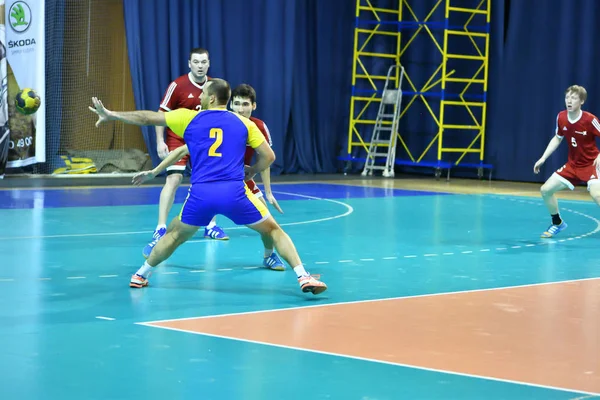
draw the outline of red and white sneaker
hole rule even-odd
[[[321,293],[328,289],[325,283],[318,280],[320,276],[316,275],[306,275],[298,278],[298,282],[302,291],[302,292],[306,293],[310,292],[316,295]]]
[[[136,274],[133,274],[131,278],[129,286],[132,288],[142,288],[149,285],[148,279],[140,275]]]

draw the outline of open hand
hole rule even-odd
[[[161,160],[166,158],[169,154],[169,149],[166,143],[164,141],[162,142],[157,143],[157,153],[159,157]]]
[[[151,170],[149,171],[144,171],[140,172],[133,176],[132,181],[133,185],[138,186],[145,182],[146,182],[155,178],[155,173]]]
[[[544,164],[545,160],[541,159],[539,159],[535,164],[533,170],[535,174],[538,174],[540,171],[541,166]]]
[[[90,105],[89,109],[93,112],[98,115],[99,118],[95,125],[97,128],[101,123],[107,122],[111,120],[111,114],[109,110],[105,108],[101,101],[97,97],[92,97],[93,108]]]
[[[270,204],[278,211],[282,214],[284,213],[280,206],[275,198],[272,193],[267,193],[269,194],[265,194],[265,197],[269,204]]]
[[[253,179],[255,177],[256,173],[257,172],[254,172],[251,166],[245,165],[244,166],[244,172],[245,174],[244,181],[247,181],[246,182]]]

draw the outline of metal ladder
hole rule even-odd
[[[372,175],[374,170],[382,170],[383,177],[394,177],[394,168],[396,152],[396,139],[401,110],[402,96],[402,92],[401,88],[404,72],[404,67],[398,64],[390,66],[387,75],[377,116],[367,155],[367,159],[362,172],[362,176]],[[396,69],[400,69],[400,73],[397,88],[389,89],[390,78]],[[375,165],[376,159],[386,157],[385,166],[379,165]],[[377,150],[382,147],[387,147],[387,152],[381,152]],[[391,121],[391,125],[389,124],[383,125],[383,122],[388,122]],[[393,106],[393,110],[389,110],[390,106]]]

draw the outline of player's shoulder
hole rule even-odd
[[[567,118],[568,114],[567,110],[561,110],[557,115],[557,120],[565,120],[563,119]]]
[[[174,84],[178,86],[184,85],[185,84],[187,79],[188,79],[187,75],[182,75],[172,80],[170,85],[168,86],[172,86]]]
[[[261,119],[251,116],[250,115],[249,120],[255,123],[259,128],[263,128],[266,124]]]
[[[251,118],[247,118],[235,112],[227,110],[232,115],[233,115],[247,127],[256,126],[256,123],[252,120],[252,116]]]
[[[187,74],[183,74],[185,75],[182,75],[173,80],[172,83],[176,83],[178,85],[189,83],[189,78]]]
[[[598,119],[595,115],[589,112],[585,111],[583,111],[582,114],[582,119],[583,119],[590,122]]]
[[[165,113],[165,117],[167,118],[167,122],[171,122],[176,121],[180,123],[185,123],[186,125],[193,121],[198,115],[202,113],[202,110],[195,110],[183,108],[177,108],[179,109],[172,110]]]

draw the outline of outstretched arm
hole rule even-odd
[[[97,128],[102,123],[115,120],[125,122],[123,123],[134,125],[144,125],[165,126],[167,125],[164,113],[146,110],[141,110],[126,112],[118,112],[109,110],[105,108],[100,100],[95,97],[92,98],[93,107],[89,107],[90,110],[99,116],[99,120],[95,124]]]
[[[186,155],[190,153],[187,145],[185,145],[178,148],[169,154],[158,166],[151,170],[147,171],[143,171],[136,174],[132,179],[132,183],[137,186],[141,184],[154,178],[168,167],[176,162]]]

